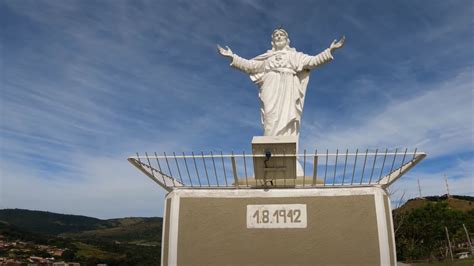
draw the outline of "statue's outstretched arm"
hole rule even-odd
[[[302,63],[304,68],[310,70],[322,65],[334,59],[332,53],[333,51],[342,47],[343,47],[345,41],[345,37],[343,35],[339,40],[335,40],[331,43],[330,47],[326,49],[320,53],[314,56],[309,56],[305,55],[302,59]]]
[[[244,58],[242,58],[232,52],[232,51],[228,46],[224,46],[227,48],[224,48],[219,45],[217,45],[218,52],[223,56],[227,57],[231,59],[231,66],[237,69],[247,73],[250,74],[261,71],[262,67],[263,67],[264,63],[263,61],[248,60]]]

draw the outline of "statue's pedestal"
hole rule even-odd
[[[396,265],[396,256],[390,203],[385,189],[427,156],[422,152],[398,152],[378,151],[361,153],[357,152],[333,153],[296,154],[297,143],[293,140],[279,137],[270,143],[266,139],[253,141],[252,154],[206,155],[179,155],[167,156],[149,155],[128,157],[129,161],[152,180],[170,193],[166,196],[162,244],[162,265],[270,265],[274,264],[295,265]],[[296,169],[296,162],[298,158],[303,160],[306,170],[300,175]],[[312,176],[302,177],[305,173]]]
[[[165,205],[162,251],[162,265],[263,265],[268,264],[305,265],[395,265],[396,261],[390,202],[384,190],[376,185],[366,187],[332,188],[282,189],[175,189],[167,195]]]

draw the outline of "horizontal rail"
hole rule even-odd
[[[195,157],[203,158],[232,158],[230,157],[240,158],[247,157],[245,158],[262,157],[266,157],[266,154],[237,154],[233,155],[229,154],[221,155],[219,154],[209,155],[196,155]],[[311,157],[315,156],[320,157],[325,157],[329,156],[330,157],[335,156],[346,155],[347,154],[335,153],[313,153],[311,154],[272,154],[271,157],[295,157],[293,156],[301,157],[306,156]],[[153,158],[163,159],[170,158],[175,158],[175,156],[166,155],[168,156],[161,155],[153,156]],[[192,155],[176,155],[176,158],[181,159],[187,158],[188,159],[192,159],[193,157]],[[426,152],[407,152],[406,155],[425,155],[426,157]],[[347,156],[357,156],[366,155],[366,153],[348,153]],[[129,156],[129,158],[133,158],[146,159],[146,156],[138,156]],[[385,155],[389,156],[400,155],[400,153],[390,152]],[[370,152],[366,156],[373,156],[380,155],[380,153]]]

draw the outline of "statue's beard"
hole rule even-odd
[[[285,48],[287,46],[287,42],[284,40],[280,40],[282,41],[274,41],[274,46],[276,50],[280,50]]]

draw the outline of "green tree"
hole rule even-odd
[[[62,253],[61,258],[66,261],[71,261],[75,260],[75,253],[74,251],[70,249],[67,249]]]
[[[403,260],[407,260],[426,259],[433,260],[443,255],[442,251],[445,249],[446,243],[445,226],[449,229],[451,236],[458,235],[457,231],[462,230],[462,223],[472,226],[474,222],[474,212],[464,212],[450,209],[447,203],[443,202],[429,202],[426,206],[399,214],[394,217],[395,228],[399,228],[396,233],[397,255],[398,259]]]

